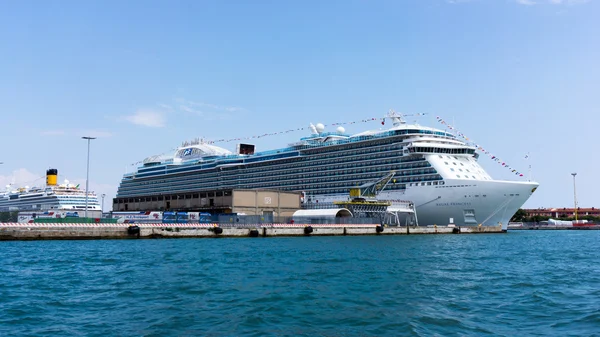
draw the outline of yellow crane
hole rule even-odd
[[[356,201],[374,200],[377,196],[389,183],[391,181],[395,182],[394,177],[397,171],[391,171],[385,176],[376,181],[364,184],[360,186],[350,189],[350,197],[353,199],[359,199]]]
[[[358,216],[360,214],[370,217],[381,217],[392,203],[384,200],[379,201],[376,197],[393,179],[396,172],[392,171],[385,176],[373,182],[367,183],[350,189],[350,199],[343,201],[334,201],[334,203],[340,207],[346,208],[351,211],[354,216]]]

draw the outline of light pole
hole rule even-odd
[[[88,203],[89,183],[89,168],[90,148],[90,144],[91,140],[96,139],[95,137],[87,137],[85,136],[81,138],[87,140],[87,162],[86,177],[86,181],[85,210],[85,217],[87,221],[88,213]]]
[[[102,202],[101,210],[102,216],[100,217],[103,217],[103,212],[104,214],[103,210],[104,206],[104,199],[106,195],[107,194],[102,193],[104,194],[101,194]]]
[[[577,173],[571,173],[573,177],[573,181],[574,195],[574,207],[575,221],[577,221],[577,205],[576,188],[576,177]]]

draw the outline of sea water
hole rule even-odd
[[[247,238],[0,242],[0,336],[354,336],[432,336],[436,335],[581,336],[600,335],[600,231],[514,231],[506,234]]]

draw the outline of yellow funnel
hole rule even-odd
[[[49,186],[53,186],[57,185],[57,176],[58,172],[57,169],[48,169],[46,173],[46,185]]]

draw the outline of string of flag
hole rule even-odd
[[[206,141],[205,143],[211,144],[215,143],[219,143],[235,141],[248,140],[257,139],[265,137],[279,135],[298,131],[309,130],[311,127],[300,127],[302,128],[291,129],[283,131],[262,134],[258,135],[243,137],[227,139],[222,139],[211,141]],[[325,127],[330,126],[338,126],[355,124],[360,123],[365,123],[375,121],[382,118],[370,118],[366,119],[354,121],[334,123],[328,124],[324,124]]]
[[[457,135],[469,143],[474,145],[478,150],[500,165],[506,168],[516,175],[522,177],[525,175],[501,159],[499,156],[495,155],[481,146],[475,143],[463,133],[458,130],[452,125],[447,122],[437,115],[435,120],[444,125],[449,129],[454,131]],[[293,132],[311,130],[312,126],[306,126],[308,127],[303,127],[281,131],[250,136],[225,139],[211,140],[204,141],[204,144],[227,143],[235,141],[239,141],[250,140],[279,135],[286,134]],[[391,116],[387,117],[375,117],[353,121],[324,124],[325,127],[330,126],[336,127],[337,126],[350,125],[362,123],[367,123],[375,121],[380,121],[382,125],[385,125],[385,119],[395,117],[397,116]],[[179,148],[175,147],[154,157],[162,156],[176,151]],[[425,113],[416,113],[418,114],[402,115],[402,117],[419,116],[427,115]],[[131,164],[132,166],[142,164],[143,160]],[[526,154],[525,159],[529,158],[529,154]]]
[[[235,138],[212,140],[207,140],[203,142],[204,144],[227,143],[234,141],[238,141],[258,139],[266,137],[279,135],[293,132],[309,130],[312,128],[310,126],[293,129],[290,129],[282,131],[244,137],[239,137]],[[330,126],[337,127],[337,126],[350,125],[362,123],[366,123],[381,120],[381,124],[385,126],[385,117],[383,118],[372,117],[370,118],[359,120],[344,122],[339,122],[327,124],[323,124],[324,127]],[[165,155],[174,152],[179,148],[173,148],[167,151],[155,156],[156,157]],[[143,163],[143,160],[130,164],[133,166]],[[403,116],[414,116],[425,115],[423,114],[405,115]]]
[[[437,121],[445,126],[449,129],[454,131],[458,136],[462,138],[466,141],[472,144],[482,153],[488,156],[492,160],[509,170],[516,175],[522,177],[525,175],[514,168],[498,156],[492,153],[481,146],[474,142],[464,134],[458,130],[453,126],[438,116],[436,116]],[[526,160],[529,156],[528,154],[525,157]]]

